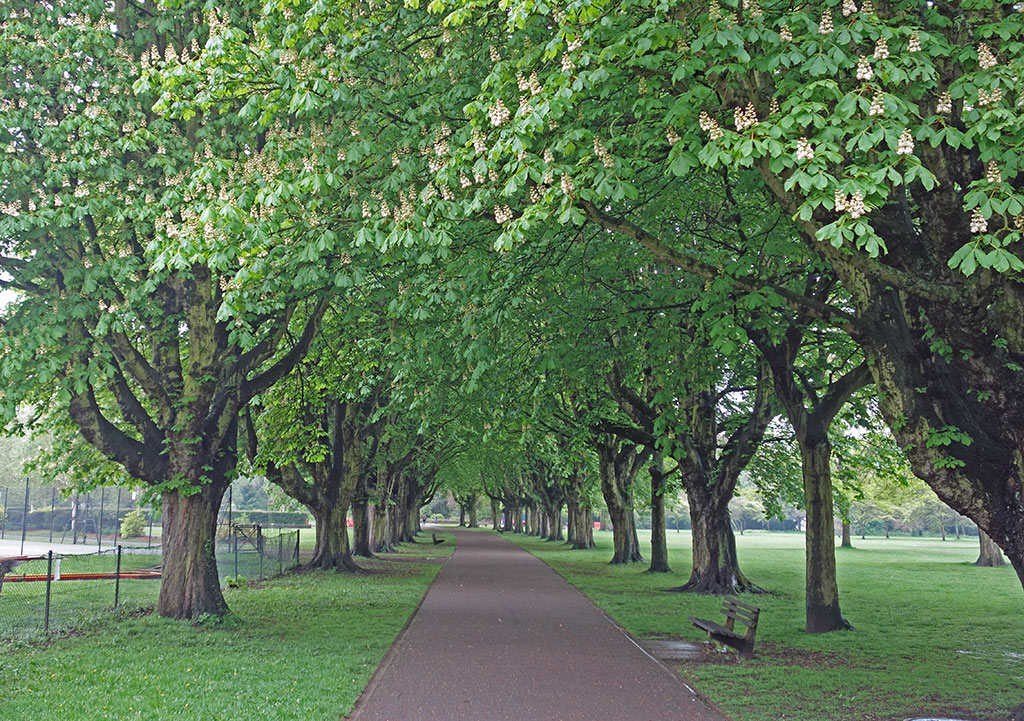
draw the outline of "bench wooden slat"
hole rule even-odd
[[[733,597],[727,597],[727,602],[740,607],[749,611],[753,613],[759,613],[760,609],[757,607],[746,604]]]
[[[693,617],[689,619],[696,627],[707,632],[711,639],[734,648],[742,655],[746,657],[752,657],[755,638],[760,609],[743,603],[732,597],[726,597],[723,604],[722,612],[725,617],[725,626],[710,620]],[[746,632],[741,635],[734,630],[734,625],[737,620],[746,627]]]
[[[710,633],[742,639],[742,636],[714,622],[693,617],[690,617],[691,622],[696,626]]]

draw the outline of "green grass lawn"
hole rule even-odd
[[[755,659],[742,661],[733,654],[709,653],[703,662],[672,663],[701,693],[737,721],[892,721],[918,716],[944,716],[982,721],[1006,721],[1011,710],[1024,702],[1024,592],[1011,568],[976,568],[972,564],[978,554],[977,538],[941,542],[938,538],[855,539],[853,549],[837,549],[841,606],[857,631],[810,635],[803,632],[804,559],[802,534],[749,532],[737,538],[741,565],[746,574],[770,593],[743,598],[761,608]],[[598,549],[572,552],[561,545],[530,538],[507,536],[540,557],[637,637],[705,641],[707,637],[687,621],[690,615],[721,621],[719,598],[664,592],[685,581],[690,569],[690,534],[669,532],[671,574],[645,574],[644,565],[610,566],[611,533],[595,533]],[[641,536],[642,547],[649,548],[649,534]]]
[[[89,624],[78,634],[55,638],[42,646],[14,642],[0,648],[0,717],[6,721],[89,721],[93,719],[222,720],[315,721],[338,718],[350,712],[378,664],[440,568],[438,564],[401,562],[401,557],[435,557],[452,553],[454,541],[439,545],[417,544],[379,561],[359,561],[369,572],[355,575],[320,572],[292,574],[247,587],[227,590],[226,597],[234,615],[227,624],[195,627],[150,615],[119,620],[110,614]]]

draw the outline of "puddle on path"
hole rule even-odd
[[[685,641],[665,640],[644,640],[640,643],[650,654],[661,660],[684,661],[698,661],[705,660],[707,653],[704,645]]]

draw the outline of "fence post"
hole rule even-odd
[[[55,514],[56,510],[55,508],[56,490],[55,486],[51,488],[51,516],[49,530],[49,542],[52,543],[53,541],[53,529],[55,518]]]
[[[299,561],[300,541],[300,537],[301,529],[296,529],[295,553],[294,556],[295,565],[298,565]]]
[[[5,538],[6,523],[8,507],[9,488],[4,487],[4,498],[3,513],[0,517],[0,539]]]
[[[22,531],[21,538],[20,555],[24,555],[24,548],[27,530],[27,524],[29,509],[29,477],[26,475],[25,484],[25,497],[23,513]]]
[[[264,556],[263,554],[264,548],[262,532],[262,527],[257,524],[256,527],[256,533],[257,549],[259,560],[259,580],[262,580],[264,576]]]
[[[48,563],[45,595],[44,618],[44,632],[48,632],[49,625],[51,598],[51,585],[53,573],[53,551],[49,550],[47,555]]]
[[[103,520],[105,493],[105,487],[101,487],[101,494],[99,516],[97,528],[96,530],[97,536],[98,551],[102,551],[102,540]]]
[[[278,545],[279,571],[279,575],[283,573],[283,534],[278,536],[279,541]]]
[[[153,527],[154,519],[154,510],[150,502],[149,516],[150,514],[149,533],[147,543],[147,548],[151,548],[152,544]]]
[[[119,485],[117,492],[117,498],[115,516],[114,520],[115,530],[113,542],[116,544],[118,540],[119,530],[119,518],[121,503],[121,488]]]
[[[116,608],[119,604],[119,589],[121,573],[122,546],[118,544],[117,549],[116,561],[115,580],[115,592],[114,607]]]

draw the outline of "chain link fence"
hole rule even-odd
[[[233,524],[223,524],[219,527],[217,549],[218,572],[223,584],[235,586],[281,574],[299,562],[299,529],[284,530],[264,527],[258,524]]]
[[[144,549],[127,549],[117,548],[103,552],[73,555],[49,553],[41,557],[6,557],[0,561],[0,639],[30,638],[44,632],[75,628],[114,608],[129,612],[155,604],[159,586],[160,551],[148,552]]]
[[[44,556],[0,556],[0,641],[35,638],[45,633],[78,628],[101,615],[116,612],[129,614],[153,607],[159,595],[161,558],[160,548],[120,547],[89,554],[62,554],[50,552]],[[217,533],[216,556],[219,576],[223,586],[237,586],[279,575],[299,562],[299,529],[265,529],[259,525],[221,524]]]

